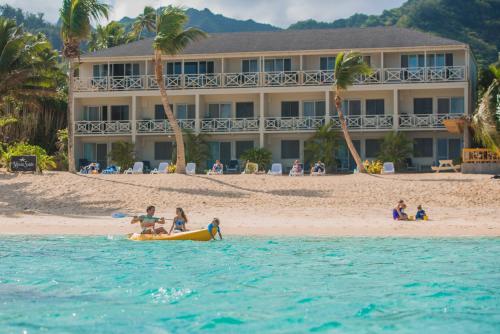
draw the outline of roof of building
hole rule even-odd
[[[410,29],[394,27],[373,27],[367,28],[320,29],[316,30],[290,30],[263,32],[213,33],[208,38],[191,43],[182,54],[209,54],[259,52],[305,51],[316,50],[364,49],[377,48],[418,47],[434,47],[454,45],[458,46],[466,44],[457,41]],[[86,54],[81,58],[98,57],[124,57],[147,56],[152,54],[152,37],[127,44]]]

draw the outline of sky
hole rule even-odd
[[[157,7],[171,4],[200,9],[208,8],[215,13],[238,19],[253,19],[258,22],[266,23],[285,28],[291,24],[301,20],[311,19],[330,22],[339,18],[345,18],[355,13],[374,14],[379,14],[385,9],[397,8],[406,0],[282,0],[102,0],[112,5],[111,20],[118,20],[125,16],[136,17],[146,5]],[[0,0],[0,4],[7,4],[32,12],[43,12],[47,21],[56,22],[58,15],[58,10],[63,0]]]

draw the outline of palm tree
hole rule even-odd
[[[493,75],[493,80],[484,93],[476,111],[472,117],[471,125],[474,130],[474,138],[485,147],[495,152],[500,152],[500,72],[500,66],[490,66],[490,70]]]
[[[344,115],[342,111],[342,100],[341,93],[354,83],[355,78],[360,75],[366,75],[371,74],[372,70],[363,60],[363,58],[361,54],[354,52],[342,52],[337,55],[334,72],[335,80],[334,88],[335,92],[335,104],[341,126],[345,139],[347,145],[353,158],[355,161],[359,172],[366,172],[358,152],[354,146],[348,130]]]
[[[124,26],[118,22],[112,21],[105,26],[97,25],[96,30],[92,32],[90,38],[88,47],[90,51],[94,51],[108,48],[128,43],[129,39],[126,34]]]
[[[92,20],[97,21],[102,18],[108,18],[109,5],[102,3],[98,0],[64,0],[60,10],[61,30],[61,36],[63,43],[63,56],[67,59],[69,71],[68,98],[68,115],[67,119],[68,123],[68,163],[70,172],[75,172],[73,126],[73,113],[72,109],[73,91],[72,87],[75,68],[74,65],[74,60],[80,56],[80,46],[81,42],[87,40],[90,36],[92,28],[91,23]]]
[[[177,158],[176,173],[185,173],[185,150],[182,132],[171,109],[167,94],[163,77],[163,68],[162,55],[173,56],[178,54],[191,42],[206,37],[206,33],[196,28],[188,28],[184,31],[184,26],[187,22],[188,18],[184,10],[178,7],[172,6],[168,6],[157,16],[156,27],[156,36],[153,43],[155,67],[155,75],[160,91],[162,102],[167,118],[175,136],[177,152]]]
[[[153,7],[147,6],[144,9],[143,13],[138,16],[134,22],[132,26],[132,31],[137,40],[140,40],[143,32],[145,30],[149,32],[154,32],[156,29],[156,11]]]

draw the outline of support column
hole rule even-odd
[[[132,142],[135,146],[136,140],[136,123],[137,115],[136,117],[137,109],[137,97],[138,96],[134,95],[132,97],[132,103],[131,122],[131,126]],[[111,111],[107,112],[110,113],[110,112]]]
[[[393,129],[394,131],[398,131],[399,127],[399,91],[398,89],[394,89],[393,92]]]
[[[149,88],[149,84],[148,67],[148,60],[145,60],[145,69],[144,82],[143,84],[145,89],[147,89]]]
[[[265,114],[264,110],[265,106],[265,93],[261,92],[260,94],[259,105],[259,111],[260,115],[259,122],[259,146],[260,148],[264,148],[265,142],[264,144],[265,118]]]
[[[221,86],[224,87],[225,85],[225,68],[224,64],[225,66],[224,58],[221,58]]]
[[[469,127],[470,112],[469,95],[469,89],[468,87],[469,85],[468,82],[464,88],[464,112],[466,120],[464,123],[464,128],[463,147],[466,148],[470,148],[471,146],[471,141]]]
[[[195,132],[198,133],[199,133],[201,128],[200,126],[201,122],[200,113],[200,96],[201,95],[197,94],[195,96]]]
[[[384,52],[381,52],[381,65],[380,72],[381,70],[380,76],[382,84],[384,81],[385,83],[385,73],[384,66],[385,68],[384,56]]]
[[[325,124],[328,124],[330,121],[330,91],[329,89],[325,91]]]

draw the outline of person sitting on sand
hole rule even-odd
[[[418,220],[425,220],[427,216],[425,210],[423,210],[422,205],[418,205],[417,210],[418,208],[417,214],[416,212],[415,219]]]
[[[404,221],[408,220],[408,216],[404,211],[405,208],[406,210],[406,205],[403,200],[400,200],[397,205],[393,210],[393,219],[396,220]]]
[[[222,240],[222,236],[220,230],[220,221],[218,218],[214,218],[207,228],[213,240],[217,240],[215,238],[215,233],[213,233],[213,229],[216,228],[216,230],[219,236],[220,240]]]
[[[168,232],[162,227],[155,228],[155,223],[161,224],[165,224],[165,219],[163,218],[154,217],[155,211],[155,206],[148,206],[146,210],[146,215],[136,216],[133,217],[131,224],[135,224],[135,223],[139,222],[142,229],[141,234],[164,234]]]
[[[172,225],[170,229],[169,234],[173,233],[172,232],[172,231],[177,232],[183,232],[187,231],[186,225],[188,221],[187,217],[183,209],[179,207],[180,208],[176,208],[176,216],[174,217]]]
[[[212,168],[212,172],[218,174],[222,174],[223,172],[223,164],[219,161],[221,160],[216,160]]]
[[[311,169],[311,175],[313,175],[315,173],[324,173],[325,169],[325,165],[319,160],[318,160]]]

